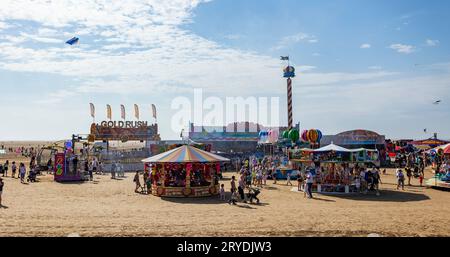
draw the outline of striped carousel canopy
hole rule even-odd
[[[229,162],[230,160],[226,158],[207,152],[189,145],[183,146],[158,155],[153,156],[149,158],[142,160],[142,162],[149,163],[204,163],[225,162]]]

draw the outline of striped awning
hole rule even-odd
[[[230,160],[226,158],[207,152],[189,145],[183,146],[158,155],[153,156],[149,158],[142,160],[142,162],[149,163],[206,163],[225,162],[229,162]]]

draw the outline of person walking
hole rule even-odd
[[[291,173],[287,173],[287,184],[285,185],[290,186],[288,185],[292,186],[291,179]]]
[[[136,186],[135,191],[135,193],[139,193],[139,191],[138,191],[141,187],[141,185],[139,175],[139,171],[136,171],[136,174],[135,174],[133,182],[135,182]]]
[[[226,185],[223,184],[222,183],[219,191],[219,194],[220,200],[224,201],[226,200],[225,197],[225,190],[224,186]]]
[[[96,158],[93,158],[92,163],[91,161],[92,172],[96,174],[98,174],[98,162]]]
[[[299,192],[302,191],[303,179],[301,172],[300,173],[299,171],[297,180],[298,184],[298,190]]]
[[[397,169],[396,175],[397,179],[397,189],[398,191],[401,186],[403,191],[404,191],[404,182],[405,178],[402,170],[401,169]]]
[[[245,188],[245,178],[246,178],[244,174],[242,175],[241,176],[239,182],[238,190],[241,200],[245,203],[246,203],[244,190]],[[250,176],[249,174],[248,176]]]
[[[118,161],[116,165],[117,173],[118,176],[124,178],[122,177],[126,177],[125,176],[124,172],[123,167],[120,161]]]
[[[411,186],[411,179],[413,175],[412,173],[413,173],[411,168],[407,167],[409,168],[406,168],[406,171],[408,179],[408,186]]]
[[[366,178],[368,177],[366,173],[367,173],[365,169],[363,168],[361,168],[360,173],[361,192],[362,192],[366,194],[367,192],[367,188],[368,186]]]
[[[52,174],[53,167],[52,164],[52,159],[50,158],[47,163],[47,174]]]
[[[372,175],[373,187],[376,192],[377,197],[378,196],[380,195],[379,188],[379,184],[381,184],[382,183],[380,174],[378,169],[374,170],[374,171]]]
[[[16,170],[17,172],[17,167],[15,161],[13,161],[12,164],[11,168],[12,170],[12,178],[15,178]]]
[[[308,198],[311,199],[313,198],[312,192],[312,188],[314,181],[314,177],[310,170],[308,171],[306,175],[306,189]]]
[[[149,172],[146,170],[145,169],[143,176],[144,185],[144,189],[147,193],[148,191],[148,186],[147,188],[148,182],[147,184],[148,179],[150,176],[149,177]]]
[[[236,205],[236,196],[235,198],[236,190],[236,180],[235,176],[232,176],[232,178],[230,184],[231,187],[230,188],[231,194],[229,202],[229,204],[233,204]]]
[[[85,173],[86,171],[89,175],[89,180],[92,181],[93,181],[93,176],[92,167],[93,166],[89,165],[89,161],[87,159],[84,164]]]
[[[26,174],[26,168],[24,163],[20,163],[19,169],[20,177],[20,182],[23,183],[24,183],[25,178]]]
[[[5,164],[3,166],[4,174],[7,178],[7,175],[9,167],[9,160],[6,160]]]
[[[276,167],[273,163],[271,170],[272,171],[271,174],[273,181],[274,181],[273,184],[277,184],[277,176]]]
[[[99,161],[98,166],[98,171],[100,175],[104,175],[104,167],[103,162]]]
[[[116,179],[116,172],[117,166],[116,161],[113,161],[112,165],[111,166],[111,179]]]
[[[424,186],[423,185],[424,176],[424,172],[422,169],[419,173],[419,179],[420,187]]]

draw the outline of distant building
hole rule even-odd
[[[247,122],[242,122],[238,123],[233,123],[223,127],[201,126],[196,126],[191,123],[189,133],[189,139],[198,143],[207,144],[211,145],[211,149],[213,152],[234,153],[253,153],[257,150],[259,139],[259,132],[262,130],[274,129],[272,128],[267,128],[258,124]],[[280,132],[286,130],[286,126],[278,128]],[[299,123],[296,127],[299,128]]]
[[[376,149],[380,150],[385,149],[386,140],[384,135],[380,135],[376,132],[365,130],[354,130],[340,133],[336,135],[325,135],[321,140],[321,145],[324,146],[328,145],[332,143],[350,149],[364,148],[369,149]]]
[[[333,143],[348,149],[356,149],[360,148],[371,149],[375,149],[379,151],[380,155],[380,159],[382,166],[386,161],[386,140],[384,135],[380,135],[376,132],[365,130],[353,130],[340,133],[336,135],[325,135],[321,140],[321,146],[325,146]]]

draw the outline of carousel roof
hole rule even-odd
[[[336,145],[332,143],[332,144],[329,145],[318,149],[314,150],[314,152],[327,152],[331,151],[342,152],[351,152],[351,150],[344,148],[340,146]]]
[[[151,163],[202,163],[223,162],[229,162],[230,160],[221,156],[207,152],[189,145],[186,145],[151,157],[146,159],[142,160],[142,162]]]

